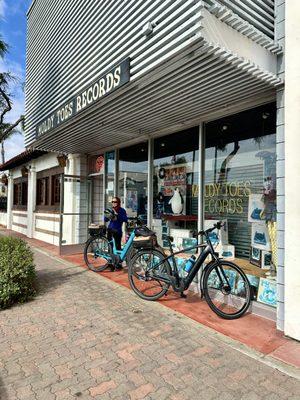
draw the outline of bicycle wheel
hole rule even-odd
[[[160,265],[157,265],[166,258],[163,254],[156,250],[149,250],[145,249],[140,251],[131,259],[128,270],[128,276],[130,285],[134,292],[140,297],[145,300],[156,300],[163,296],[169,290],[170,283],[163,282],[160,278],[162,275],[166,278],[171,274],[171,268],[169,262],[167,261]]]
[[[112,256],[111,246],[107,238],[102,236],[93,236],[87,240],[84,250],[84,258],[85,262],[89,269],[95,272],[99,272],[105,270],[110,263],[112,259],[111,254]]]
[[[232,263],[221,260],[219,265],[215,263],[208,266],[205,272],[203,283],[203,289],[205,298],[210,308],[219,316],[226,319],[235,319],[240,317],[248,310],[251,300],[251,294],[249,282],[244,272],[239,267]]]

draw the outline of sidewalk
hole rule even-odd
[[[229,321],[220,318],[210,310],[205,301],[199,299],[199,295],[189,295],[185,300],[179,298],[178,294],[170,292],[167,297],[163,297],[159,302],[161,304],[183,314],[196,321],[220,333],[245,345],[258,352],[263,356],[271,357],[273,361],[277,360],[300,369],[300,343],[294,340],[284,337],[283,333],[277,330],[275,322],[250,314],[247,315],[237,320]],[[0,234],[8,234],[21,237],[28,241],[31,245],[42,249],[48,253],[58,256],[58,251],[57,247],[35,239],[30,239],[16,232],[7,230],[0,227]],[[111,280],[129,289],[129,285],[126,271],[121,271],[111,272],[109,271],[101,273],[102,276]],[[60,257],[78,266],[86,268],[82,255],[73,255]]]
[[[300,377],[299,370],[275,361],[273,357],[263,355],[180,314],[167,307],[143,301],[126,288],[101,276],[63,260],[51,253],[46,254],[45,247],[34,249],[41,291],[34,301],[0,312],[0,400],[29,399],[143,399],[235,399],[239,400],[266,399],[290,399],[295,400],[300,398],[300,381],[291,376]],[[280,368],[285,374],[275,369]]]

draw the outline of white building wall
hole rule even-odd
[[[285,334],[300,341],[300,313],[299,309],[300,299],[300,270],[299,266],[300,214],[299,200],[300,184],[300,159],[299,155],[300,143],[300,137],[299,133],[300,129],[300,59],[298,55],[300,46],[300,12],[299,1],[293,0],[288,0],[285,4],[285,27],[286,31],[285,42],[286,59],[285,78],[285,89],[284,108],[282,112],[285,117],[285,149],[286,157],[282,167],[285,171],[285,225],[286,239],[284,244],[285,252],[285,271],[284,275],[285,281],[284,301],[285,299],[284,328]]]
[[[7,225],[7,212],[1,212],[0,210],[0,225],[6,227]]]
[[[277,239],[278,255],[277,278],[277,328],[280,330],[284,330],[284,283],[285,285],[284,272],[285,259],[284,232],[285,208],[284,204],[285,198],[285,170],[284,166],[285,154],[285,146],[284,105],[284,87],[277,91],[277,134],[276,138],[277,166]],[[278,42],[284,49],[285,33],[284,27],[285,19],[285,0],[277,0],[275,6],[275,14],[276,18],[275,31],[275,37]],[[285,75],[284,64],[284,53],[277,56],[277,73],[283,80]]]

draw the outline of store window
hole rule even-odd
[[[114,190],[115,172],[115,151],[112,151],[105,154],[105,201],[106,207],[110,207],[111,206],[111,202],[114,195]]]
[[[42,171],[37,173],[36,194],[36,211],[44,211],[59,212],[60,206],[61,177],[62,175],[63,169],[59,167]]]
[[[208,123],[205,128],[205,140],[206,144],[205,157],[205,185],[204,189],[205,219],[205,226],[209,227],[217,220],[224,220],[225,228],[221,230],[219,244],[215,242],[221,257],[233,260],[244,269],[253,287],[257,300],[270,305],[276,305],[276,287],[275,283],[277,262],[276,255],[276,121],[276,110],[275,105],[271,104],[244,112],[219,120]]]
[[[119,152],[119,169],[118,192],[122,205],[126,210],[128,217],[138,217],[143,220],[144,223],[147,223],[147,189],[148,167],[148,142],[143,142],[136,145],[120,149]]]
[[[18,178],[20,179],[15,179],[13,185],[13,205],[15,209],[27,209],[28,189],[28,183],[27,178]]]
[[[49,177],[46,177],[38,179],[37,180],[36,204],[39,206],[47,206],[49,203]]]
[[[154,140],[154,159],[153,190],[153,226],[158,235],[161,245],[167,246],[165,235],[171,235],[174,239],[174,246],[180,249],[189,245],[193,235],[193,231],[197,230],[198,222],[198,192],[199,170],[199,127],[185,131],[179,132],[159,138]]]

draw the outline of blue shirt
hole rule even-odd
[[[128,221],[128,217],[127,216],[126,211],[124,208],[120,208],[118,212],[117,219],[115,220],[111,220],[110,219],[109,225],[108,228],[112,229],[117,230],[119,234],[122,234],[122,226],[123,222],[127,222]],[[106,217],[104,218],[106,222],[109,221],[109,219]]]

